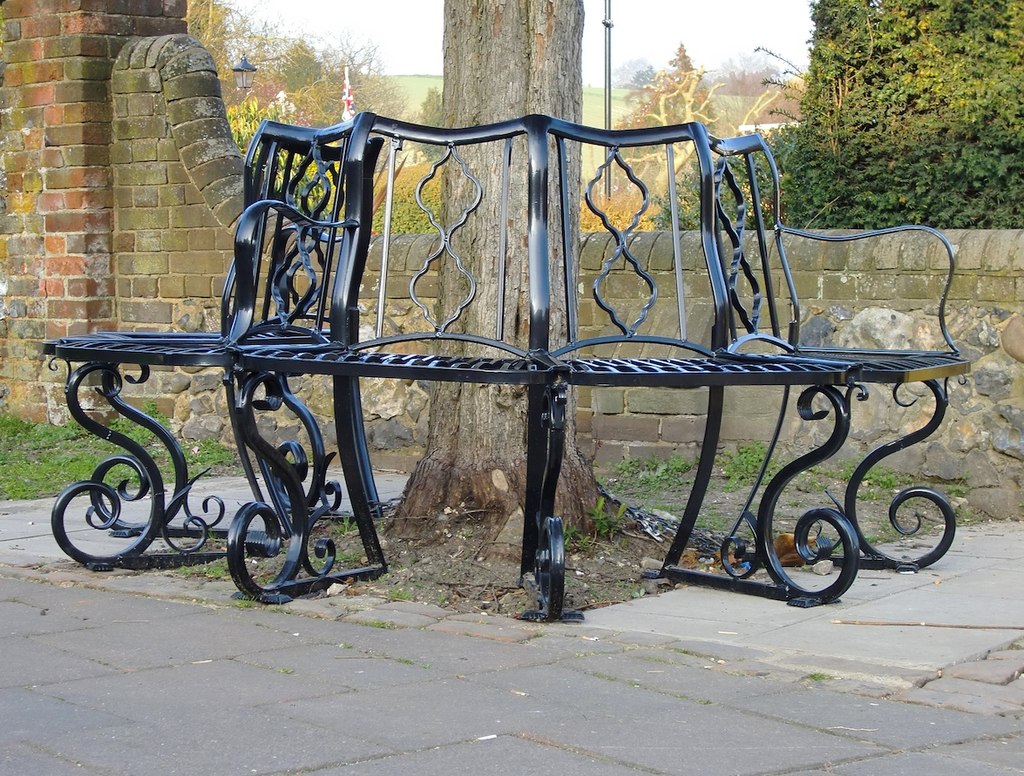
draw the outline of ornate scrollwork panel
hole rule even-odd
[[[623,335],[634,336],[645,321],[657,300],[658,292],[655,280],[643,267],[640,261],[630,248],[629,243],[651,203],[650,191],[644,181],[638,177],[630,164],[626,162],[618,148],[610,148],[603,163],[599,166],[593,179],[587,184],[584,194],[586,205],[601,221],[604,228],[613,238],[613,248],[602,264],[601,270],[593,282],[593,297],[598,306],[608,315],[611,322]],[[628,223],[621,228],[615,225],[612,215],[594,197],[595,187],[607,176],[611,175],[614,167],[621,170],[630,184],[638,192],[640,203],[634,213],[628,217]],[[623,319],[622,312],[611,301],[612,294],[604,292],[615,269],[621,267],[631,272],[640,285],[639,297],[642,303],[630,322]]]
[[[855,386],[844,393],[834,386],[813,386],[803,391],[797,401],[798,412],[804,421],[820,421],[832,416],[834,425],[831,433],[823,444],[782,467],[766,486],[758,511],[756,532],[759,557],[775,583],[786,590],[790,603],[805,606],[837,600],[854,581],[858,569],[859,545],[855,528],[840,511],[831,507],[812,508],[799,516],[791,528],[793,549],[802,561],[801,566],[829,561],[829,575],[818,577],[811,572],[791,573],[780,559],[776,544],[776,512],[781,495],[796,476],[835,454],[846,440],[850,425],[850,403],[854,394],[859,392]],[[815,407],[815,401],[819,396],[826,400],[827,408]],[[838,568],[838,573],[833,573],[832,565]]]
[[[89,433],[125,451],[101,460],[88,480],[73,483],[60,494],[51,512],[51,530],[61,549],[72,558],[92,568],[129,567],[163,567],[208,561],[217,554],[203,553],[225,513],[220,498],[212,495],[203,500],[202,509],[194,512],[189,501],[193,486],[202,473],[189,479],[186,459],[176,439],[160,422],[128,403],[122,396],[125,383],[135,385],[145,383],[149,376],[149,367],[139,366],[139,375],[122,375],[116,364],[92,362],[71,371],[65,385],[66,402],[73,418]],[[81,393],[91,387],[129,426],[98,421],[85,407]],[[140,438],[153,437],[165,455],[157,456],[131,434],[132,427],[143,430]],[[174,486],[168,499],[162,467],[169,468]]]
[[[871,470],[886,458],[929,437],[942,423],[948,402],[947,384],[936,379],[922,383],[933,395],[934,407],[932,415],[921,427],[897,439],[878,446],[863,459],[850,477],[845,494],[844,509],[856,528],[865,562],[872,565],[909,571],[927,567],[942,557],[951,546],[955,533],[955,513],[947,497],[933,488],[922,486],[905,487],[894,495],[888,506],[887,523],[891,531],[886,550],[882,550],[865,536],[860,520],[862,507],[867,506],[859,496]],[[892,399],[899,407],[909,407],[917,401],[913,398],[903,399],[900,395],[901,384],[892,389]]]

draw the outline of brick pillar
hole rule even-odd
[[[112,254],[112,178],[110,168],[111,120],[110,77],[114,59],[131,37],[185,32],[185,0],[8,0],[4,4],[4,55],[3,114],[0,125],[7,196],[0,226],[0,407],[37,419],[47,414],[48,396],[59,388],[38,355],[41,339],[115,326]]]

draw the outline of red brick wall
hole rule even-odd
[[[6,199],[0,219],[0,406],[7,405],[24,415],[40,418],[46,414],[47,394],[60,391],[39,356],[39,342],[47,337],[115,326],[112,254],[113,195],[110,165],[111,129],[110,77],[114,60],[131,37],[185,32],[185,0],[8,0],[4,5],[4,63],[2,136]]]

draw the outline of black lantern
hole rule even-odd
[[[240,89],[247,90],[252,86],[257,68],[253,65],[243,56],[241,60],[232,70],[234,74],[236,86]]]

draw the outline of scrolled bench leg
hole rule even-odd
[[[293,597],[328,588],[332,584],[355,578],[370,578],[381,575],[385,568],[379,557],[367,557],[362,564],[336,569],[342,559],[354,560],[371,551],[357,552],[355,557],[339,551],[337,543],[349,534],[349,521],[339,518],[340,485],[325,482],[326,466],[331,457],[326,455],[315,419],[289,389],[286,377],[263,372],[240,375],[233,420],[246,450],[255,457],[271,500],[248,502],[235,515],[228,534],[227,559],[230,573],[242,596],[268,603],[281,603]],[[313,455],[312,469],[304,448],[295,440],[276,445],[262,437],[256,418],[256,410],[274,411],[286,407],[300,418],[310,439]],[[312,470],[312,477],[308,490],[303,487]]]
[[[688,545],[704,502],[713,471],[720,437],[724,410],[724,390],[720,385],[708,388],[708,399],[705,414],[705,425],[700,454],[694,478],[694,484],[688,497],[682,519],[667,553],[660,573],[670,579],[680,579],[685,570],[678,566],[683,552]]]
[[[833,432],[823,444],[786,465],[769,481],[758,509],[756,532],[758,555],[772,579],[790,604],[804,607],[837,601],[853,582],[858,571],[859,545],[854,525],[839,510],[829,507],[811,509],[800,516],[793,528],[794,549],[806,565],[828,560],[839,568],[839,572],[832,581],[822,587],[812,588],[800,584],[784,567],[776,550],[774,524],[776,508],[783,491],[798,474],[826,460],[839,451],[846,439],[850,429],[850,405],[853,393],[861,390],[857,387],[850,388],[844,393],[833,386],[813,386],[803,391],[797,402],[800,416],[807,421],[822,420],[832,413],[834,420]],[[831,411],[813,409],[812,404],[815,396],[823,396],[831,406]],[[825,525],[832,529],[826,536]]]
[[[744,508],[720,546],[721,573],[697,570],[676,565],[688,541],[704,497],[722,418],[722,390],[711,390],[704,447],[697,479],[702,488],[691,494],[686,513],[660,574],[676,581],[784,601],[797,606],[808,606],[835,601],[850,587],[857,573],[859,549],[855,528],[839,510],[829,507],[811,509],[800,517],[793,528],[795,548],[805,563],[827,560],[839,566],[841,571],[825,585],[815,588],[805,587],[792,578],[783,566],[774,547],[775,512],[782,493],[797,475],[838,452],[849,432],[851,392],[828,386],[815,386],[803,390],[796,404],[803,420],[814,421],[834,416],[834,429],[825,443],[784,466],[767,484],[755,515],[750,509],[767,468],[766,461]],[[812,404],[819,394],[828,400],[831,411],[815,409]],[[752,578],[763,567],[771,580],[767,582]],[[768,453],[772,453],[781,425],[781,418]],[[781,412],[786,413],[788,391]]]
[[[201,473],[189,479],[185,455],[174,436],[156,420],[125,401],[121,395],[124,383],[141,384],[149,378],[149,368],[141,365],[139,376],[122,376],[116,363],[90,362],[70,372],[64,388],[70,414],[87,432],[126,451],[101,461],[90,479],[71,484],[60,494],[51,512],[51,530],[60,548],[73,559],[93,569],[128,568],[164,568],[208,562],[224,556],[222,551],[203,552],[212,537],[224,535],[217,527],[224,515],[223,501],[214,495],[204,499],[201,512],[194,512],[189,503],[190,491]],[[144,445],[125,434],[92,418],[82,405],[81,390],[92,375],[100,377],[95,390],[120,417],[143,429],[159,442],[166,453],[173,471],[174,491],[168,500],[160,466]],[[87,496],[83,524],[73,517],[76,501]],[[159,539],[171,552],[146,552]],[[148,503],[142,515],[129,515],[143,504]]]
[[[583,614],[575,610],[567,610],[563,608],[565,573],[564,533],[561,518],[557,516],[549,516],[544,519],[539,536],[539,544],[534,557],[535,564],[532,573],[524,576],[523,585],[534,596],[536,608],[522,612],[519,616],[522,620],[539,621],[583,621]]]
[[[567,399],[567,386],[561,382],[542,388],[532,389],[530,394],[531,432],[528,442],[527,522],[531,511],[534,516],[534,526],[524,525],[523,568],[532,560],[532,570],[523,573],[522,584],[534,596],[536,608],[521,613],[520,618],[525,620],[578,622],[584,620],[581,611],[564,609],[565,575],[565,554],[564,531],[561,517],[552,515],[563,456]],[[534,482],[538,472],[542,481]]]
[[[333,382],[335,425],[345,483],[356,525],[359,531],[368,563],[380,566],[383,574],[387,569],[387,564],[373,520],[381,518],[383,511],[375,480],[366,438],[359,380],[354,377],[335,377]]]
[[[746,579],[752,576],[761,568],[761,562],[756,549],[756,518],[751,512],[744,510],[731,531],[721,543],[719,552],[720,562],[724,571],[731,577],[737,579]],[[741,527],[747,530],[748,536],[741,536],[740,531]]]
[[[888,510],[888,523],[900,539],[913,538],[916,545],[928,540],[928,533],[934,538],[929,549],[920,554],[902,553],[898,556],[884,552],[873,545],[865,536],[859,521],[859,493],[870,471],[885,458],[926,439],[941,426],[948,403],[948,381],[928,380],[923,383],[934,397],[934,410],[930,419],[920,428],[900,438],[879,446],[870,452],[856,468],[850,478],[845,492],[844,509],[856,530],[861,550],[861,567],[886,568],[904,572],[915,572],[939,560],[948,550],[954,540],[956,524],[954,511],[947,497],[935,489],[923,486],[914,486],[900,490],[891,500]],[[895,385],[892,392],[893,400],[901,406],[908,406],[915,401],[903,402],[898,395],[901,385]],[[931,508],[938,513],[938,523],[934,517],[926,519],[925,514]]]
[[[249,502],[241,507],[230,524],[227,555],[229,571],[242,597],[254,599],[266,603],[284,603],[291,599],[290,595],[277,591],[293,578],[296,570],[295,559],[281,553],[287,542],[289,547],[294,544],[286,534],[282,523],[273,508],[262,502]]]

